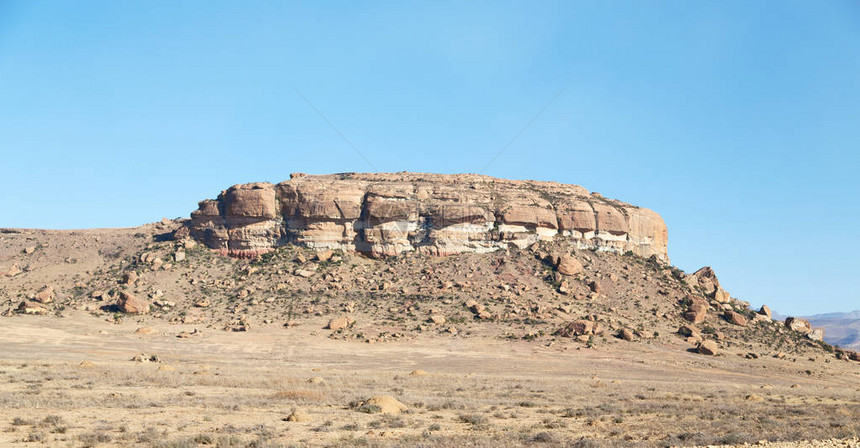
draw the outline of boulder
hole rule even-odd
[[[313,420],[310,414],[304,411],[296,410],[287,416],[284,420],[289,422],[293,422],[300,423],[309,422]]]
[[[758,312],[758,314],[766,316],[768,319],[772,319],[772,313],[770,309],[767,305],[762,305]]]
[[[823,341],[824,339],[825,330],[822,328],[816,328],[811,331],[811,332],[807,334],[807,337],[812,340],[819,341]]]
[[[630,330],[626,328],[624,328],[618,331],[618,338],[619,338],[626,341],[633,341],[635,338],[634,333]]]
[[[716,292],[721,287],[715,273],[711,267],[707,266],[700,269],[687,277],[688,283],[693,287],[699,287],[702,291],[702,292],[712,298]]]
[[[812,327],[809,321],[801,318],[792,317],[788,317],[785,321],[785,325],[791,330],[804,334],[808,334],[812,332]]]
[[[723,317],[724,317],[726,321],[732,324],[740,326],[747,326],[747,320],[745,316],[735,311],[728,310],[723,313]]]
[[[434,314],[429,317],[428,322],[438,325],[441,325],[446,323],[447,319],[442,315],[438,314]]]
[[[121,312],[128,314],[145,314],[149,312],[149,303],[145,300],[138,297],[127,291],[122,291],[119,298],[116,303],[116,305]]]
[[[694,324],[699,324],[705,321],[709,307],[706,301],[698,297],[693,296],[689,296],[686,301],[688,307],[686,311],[683,315],[684,319]]]
[[[583,265],[577,259],[570,255],[562,255],[558,260],[556,267],[557,271],[563,275],[570,276],[578,274],[583,271]]]
[[[556,332],[556,334],[565,337],[571,337],[596,334],[600,332],[598,324],[594,321],[579,319],[571,322]]]
[[[136,272],[134,271],[130,271],[123,274],[121,281],[122,284],[131,285],[135,284],[138,280],[138,276]]]
[[[53,302],[55,300],[55,296],[53,287],[45,285],[33,296],[33,300],[37,301],[37,302],[45,304]]]
[[[697,352],[701,354],[713,356],[718,354],[719,349],[717,343],[712,340],[707,340],[700,343],[697,348]]]
[[[17,308],[17,312],[22,314],[31,315],[46,315],[48,312],[47,308],[46,308],[40,304],[26,301],[22,301]]]
[[[730,294],[727,291],[720,287],[718,287],[714,293],[714,300],[720,303],[729,303],[731,300]]]
[[[348,328],[355,324],[355,320],[352,316],[340,316],[331,319],[325,328],[327,329],[335,331]]]
[[[358,403],[356,407],[357,410],[370,413],[397,414],[407,409],[407,406],[397,400],[393,397],[386,395],[380,395],[378,396],[374,396],[364,401]]]
[[[689,325],[683,325],[678,329],[678,333],[682,335],[687,337],[691,337],[697,340],[702,340],[702,335],[700,331],[694,327]]]

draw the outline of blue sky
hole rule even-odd
[[[656,210],[668,222],[672,262],[688,272],[710,264],[732,295],[788,313],[807,314],[860,308],[860,238],[857,234],[860,152],[860,5],[855,2],[687,2],[392,2],[80,1],[0,1],[0,227],[84,228],[136,225],[166,217],[187,216],[199,201],[237,182],[285,180],[291,172],[410,171],[454,173],[479,171],[561,90],[559,97],[483,172],[492,176],[576,183],[608,196]],[[297,94],[292,84],[372,163],[372,168]]]

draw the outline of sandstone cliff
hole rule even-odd
[[[472,174],[450,175],[411,173],[395,173],[308,175],[297,173],[280,184],[260,183],[236,185],[223,192],[214,200],[203,200],[191,215],[190,234],[200,242],[231,256],[253,257],[289,243],[317,249],[340,249],[360,252],[375,256],[394,255],[408,251],[439,255],[467,252],[487,252],[513,245],[523,248],[537,241],[557,238],[569,240],[573,247],[651,256],[667,261],[667,228],[659,215],[652,211],[607,198],[578,186],[549,182],[507,180]]]

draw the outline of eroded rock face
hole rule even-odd
[[[321,250],[336,249],[361,252],[374,256],[394,255],[409,251],[440,255],[468,252],[490,252],[513,245],[523,248],[541,239],[567,238],[573,247],[652,256],[667,261],[667,229],[661,217],[652,211],[602,197],[579,186],[547,182],[507,180],[472,174],[452,175],[409,173],[347,173],[330,175],[291,175],[291,179],[276,185],[261,183],[236,185],[223,192],[214,200],[203,200],[191,215],[190,233],[198,241],[225,254],[240,257],[253,257],[287,244],[296,244]]]

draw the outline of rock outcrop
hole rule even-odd
[[[661,217],[653,211],[609,199],[578,186],[549,182],[507,180],[472,174],[450,175],[409,173],[345,174],[328,175],[292,174],[290,180],[279,184],[255,183],[232,186],[213,200],[203,200],[192,214],[189,230],[192,237],[211,248],[236,257],[253,257],[289,243],[322,250],[337,249],[362,252],[374,256],[396,255],[410,250],[438,256],[466,252],[491,252],[512,244],[522,248],[542,239],[567,238],[575,248],[635,254],[667,261],[667,229]]]

